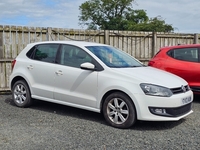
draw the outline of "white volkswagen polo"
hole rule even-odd
[[[13,69],[10,78],[10,86],[14,103],[20,107],[27,107],[31,105],[33,99],[37,99],[93,111],[104,114],[105,119],[111,126],[119,128],[128,128],[134,124],[136,120],[157,121],[176,121],[192,113],[192,108],[193,94],[186,81],[179,77],[161,70],[146,66],[128,54],[111,46],[107,45],[88,42],[68,41],[51,41],[47,42],[41,42],[28,44],[15,59],[12,64]]]

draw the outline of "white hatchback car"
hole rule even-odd
[[[179,77],[158,69],[146,66],[128,54],[111,46],[107,45],[88,42],[68,41],[48,41],[28,44],[12,63],[12,73],[10,77],[10,85],[14,102],[18,107],[26,107],[30,105],[34,99],[42,100],[51,102],[75,107],[100,113],[102,112],[107,122],[112,126],[119,128],[127,128],[133,125],[136,120],[159,121],[173,121],[178,120],[192,113],[192,108],[193,94],[186,81]]]

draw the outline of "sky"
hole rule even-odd
[[[79,21],[78,17],[80,14],[79,6],[88,0],[0,0],[0,25],[28,26],[33,27],[53,27],[58,28],[79,29],[83,29],[87,28],[79,25]],[[200,33],[200,14],[199,10],[200,4],[200,0],[189,0],[191,1],[185,0],[136,0],[133,4],[133,9],[141,9],[145,10],[149,18],[160,17],[164,20],[166,24],[170,24],[175,29],[174,32],[177,33]]]

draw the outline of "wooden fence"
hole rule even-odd
[[[9,25],[4,26],[0,25],[0,91],[9,90],[9,76],[11,72],[11,62],[20,52],[28,43],[36,42],[41,41],[66,40],[73,40],[88,41],[107,44],[117,47],[130,54],[146,64],[153,55],[158,51],[160,47],[182,44],[186,44],[199,43],[200,39],[198,34],[192,34],[170,33],[160,33],[146,32],[124,31],[118,31],[112,30],[114,31],[102,30],[80,30],[57,28],[30,27],[18,26],[7,26]]]

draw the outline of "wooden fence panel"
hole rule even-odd
[[[18,30],[17,34],[16,32],[17,36],[17,42],[18,40],[17,45],[17,54],[19,54],[25,46],[24,41],[24,35],[25,37],[24,32],[22,27],[19,27]],[[14,58],[17,56],[12,57]]]
[[[141,32],[123,31],[111,31],[110,34],[110,45],[111,45],[120,49],[121,49],[126,52],[139,59],[143,60],[151,58],[149,56],[149,55],[151,56],[152,51],[152,47],[150,47],[152,44],[152,37],[149,36],[152,36],[152,33],[145,32],[147,33]]]
[[[5,74],[4,63],[0,63],[0,88],[6,87],[5,86],[6,81],[5,83],[6,80],[5,79]]]
[[[181,44],[193,44],[194,42],[194,35],[192,34],[174,34],[176,33],[172,34],[161,33],[157,34],[157,39],[156,39],[157,41],[155,54],[161,47],[170,46]]]
[[[10,63],[5,62],[1,62],[0,65],[0,91],[4,90],[8,90],[9,84],[9,78],[11,71],[11,63],[9,62]]]
[[[87,41],[101,43],[109,44],[122,50],[126,52],[135,57],[147,65],[148,60],[158,52],[161,47],[181,44],[185,44],[200,43],[200,39],[199,34],[191,34],[169,33],[158,33],[146,32],[124,31],[120,31],[112,30],[114,31],[94,30],[80,30],[60,28],[50,28],[34,27],[12,26],[7,26],[9,25],[4,26],[0,25],[0,91],[8,89],[9,85],[9,76],[11,72],[11,62],[21,51],[27,44],[34,42],[44,41],[63,40],[67,41],[72,40]]]

